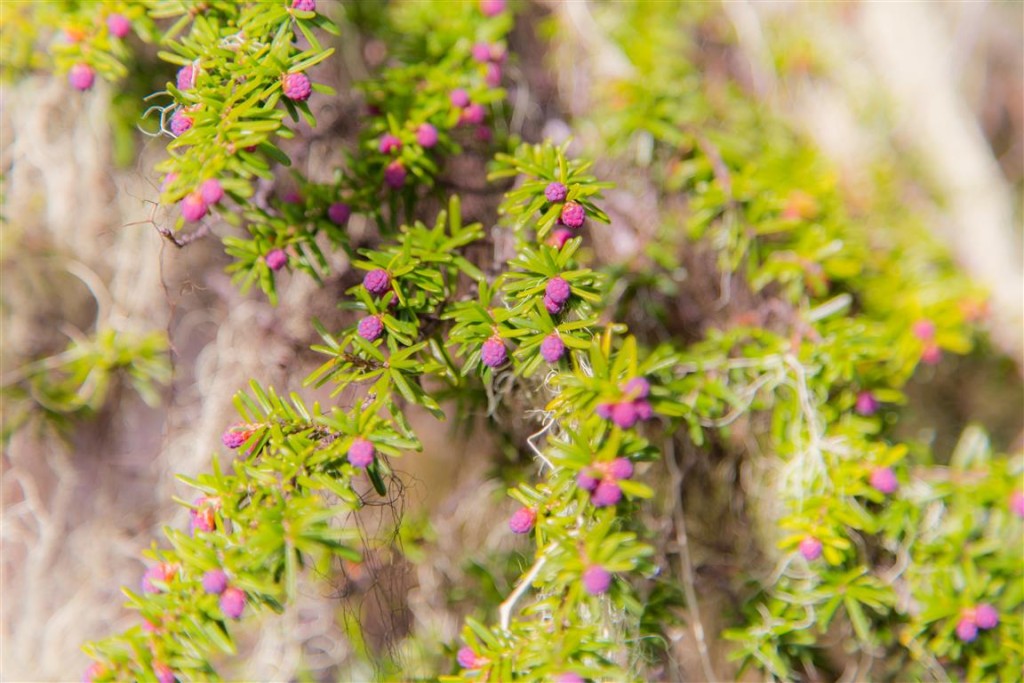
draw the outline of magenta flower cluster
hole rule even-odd
[[[637,377],[629,380],[620,387],[621,397],[613,402],[604,402],[597,405],[597,414],[604,419],[611,419],[618,427],[625,429],[632,428],[638,421],[650,419],[653,415],[653,410],[648,400],[650,385],[646,378]]]
[[[995,628],[999,622],[999,613],[991,604],[983,603],[973,607],[963,608],[955,630],[957,637],[964,642],[972,642],[978,637],[979,630],[989,630]]]
[[[618,481],[632,478],[633,472],[633,466],[630,460],[622,456],[609,462],[603,462],[592,464],[579,472],[576,480],[579,487],[589,492],[591,503],[597,507],[608,507],[616,504],[622,499],[622,491]]]

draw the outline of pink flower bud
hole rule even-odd
[[[95,79],[95,72],[93,68],[82,62],[71,67],[68,76],[69,82],[76,90],[85,91],[89,89],[93,86]]]
[[[472,648],[465,646],[458,651],[457,656],[457,661],[460,666],[466,669],[475,669],[483,667],[488,663],[487,659],[478,655]]]
[[[556,675],[553,679],[554,683],[585,683],[585,679],[577,673],[571,672],[564,672]]]
[[[180,68],[176,76],[176,84],[178,89],[182,91],[187,91],[195,87],[197,73],[198,69],[191,63]]]
[[[493,17],[502,13],[505,9],[505,0],[480,0],[480,9],[483,14],[488,17]]]
[[[470,99],[468,93],[463,89],[456,89],[450,92],[449,98],[452,105],[458,108],[463,108],[470,104]]]
[[[598,565],[592,565],[585,570],[583,574],[582,579],[585,591],[589,594],[595,596],[603,594],[609,589],[612,577],[610,573],[602,567]]]
[[[375,455],[375,449],[371,441],[364,438],[356,438],[353,442],[348,451],[347,456],[351,464],[360,468],[364,468],[368,466],[373,462]]]
[[[402,187],[406,178],[407,172],[403,164],[400,160],[394,160],[385,168],[384,175],[385,182],[391,189],[398,189]]]
[[[225,193],[219,180],[212,178],[203,182],[200,187],[200,192],[203,199],[206,203],[210,205],[219,203],[223,198]]]
[[[622,390],[628,400],[643,399],[648,397],[650,390],[650,384],[644,377],[634,377],[628,381],[622,386]]]
[[[591,495],[591,503],[596,507],[607,507],[615,505],[622,499],[622,490],[615,481],[601,480]]]
[[[629,401],[620,401],[613,406],[611,418],[616,425],[623,429],[628,429],[633,427],[639,419],[635,405]]]
[[[516,534],[528,534],[534,527],[537,514],[533,508],[526,507],[522,507],[513,514],[509,521],[509,527],[512,532]]]
[[[253,429],[249,429],[242,425],[236,425],[223,433],[222,437],[222,443],[227,447],[231,449],[237,449],[247,441],[253,433]]]
[[[855,411],[859,414],[865,416],[873,415],[877,410],[879,404],[877,400],[870,391],[862,391],[857,394],[855,406]]]
[[[228,578],[226,573],[220,569],[216,569],[205,572],[202,578],[202,584],[203,588],[206,593],[220,595],[226,590],[228,583]]]
[[[307,11],[314,12],[316,9],[316,4],[315,0],[293,0],[292,4],[292,8],[296,10],[303,11]]]
[[[961,618],[957,624],[955,631],[957,636],[961,641],[969,643],[975,640],[978,634],[978,628],[972,619]]]
[[[551,182],[545,189],[545,196],[548,201],[553,202],[557,202],[564,201],[567,195],[568,191],[566,186],[559,182]]]
[[[576,202],[566,202],[563,206],[561,213],[561,220],[563,224],[570,228],[578,228],[583,225],[586,215],[584,207]]]
[[[557,228],[552,231],[546,243],[550,246],[560,249],[564,246],[567,241],[572,238],[572,234],[570,230],[563,228]]]
[[[936,326],[931,320],[923,319],[915,322],[912,327],[912,332],[915,337],[920,340],[926,342],[933,340],[936,332]]]
[[[557,302],[546,295],[543,298],[543,302],[546,310],[553,315],[562,312],[563,304]]]
[[[593,492],[597,487],[600,482],[600,479],[594,476],[592,471],[588,469],[580,471],[577,475],[576,482],[579,487],[589,492]]]
[[[402,146],[401,140],[393,134],[387,133],[382,136],[379,141],[378,146],[379,151],[384,154],[390,154],[399,151]]]
[[[283,75],[283,94],[288,98],[294,101],[306,101],[310,97],[312,90],[311,82],[305,74],[301,73],[291,73]]]
[[[978,604],[975,610],[975,622],[980,629],[987,630],[993,628],[999,624],[999,615],[996,609],[990,604],[986,603]]]
[[[898,488],[898,482],[894,472],[890,467],[875,468],[870,475],[870,485],[877,490],[884,494],[888,495],[894,493]]]
[[[498,336],[493,336],[485,341],[482,347],[481,354],[481,359],[484,365],[493,368],[499,367],[507,361],[507,350],[502,339]]]
[[[634,469],[631,461],[627,458],[623,457],[619,457],[610,462],[608,466],[608,474],[616,480],[628,479],[632,477]]]
[[[171,132],[175,137],[179,137],[192,128],[194,124],[194,119],[181,111],[177,111],[171,116],[169,127]]]
[[[146,593],[159,593],[164,590],[153,583],[154,580],[166,584],[170,583],[175,577],[178,571],[177,565],[165,562],[154,565],[147,569],[143,576],[142,583],[142,590]]]
[[[941,360],[941,349],[936,345],[931,343],[926,345],[922,351],[921,356],[922,362],[928,365],[937,365]]]
[[[492,87],[497,87],[500,85],[502,78],[502,70],[500,66],[493,63],[487,65],[484,79],[486,84]]]
[[[288,261],[288,257],[285,251],[281,249],[274,249],[266,254],[264,258],[267,266],[273,271],[278,271],[286,265]]]
[[[1024,519],[1024,490],[1016,490],[1010,495],[1009,507],[1012,512],[1020,518]]]
[[[343,225],[349,220],[351,213],[350,207],[344,203],[337,202],[331,204],[328,209],[327,213],[329,220],[337,225]]]
[[[196,222],[202,219],[207,213],[207,205],[200,192],[196,191],[189,194],[181,201],[181,213],[185,220],[191,222]]]
[[[545,361],[551,364],[558,362],[563,356],[565,352],[565,345],[561,338],[557,332],[553,332],[542,340],[540,347],[540,354]]]
[[[177,680],[172,669],[166,665],[161,663],[154,663],[153,670],[158,683],[173,683]]]
[[[131,27],[130,21],[124,16],[115,12],[107,17],[107,25],[110,33],[118,38],[125,38],[130,31]]]
[[[379,296],[387,292],[391,285],[390,277],[387,271],[383,269],[375,269],[366,273],[363,280],[363,285],[366,290],[372,294]]]
[[[246,602],[246,597],[243,591],[234,587],[229,587],[224,590],[220,597],[220,607],[224,615],[232,619],[238,619],[242,616]]]
[[[555,276],[547,281],[545,292],[546,297],[558,304],[563,304],[571,297],[571,289],[569,284],[566,280],[559,276]]]
[[[823,547],[821,541],[814,537],[810,536],[806,536],[801,541],[799,545],[799,551],[804,558],[809,561],[817,560],[822,555]]]
[[[380,316],[374,315],[363,318],[358,324],[357,329],[359,336],[368,341],[374,341],[380,337],[383,331],[384,327]]]
[[[417,129],[416,135],[417,143],[424,148],[431,148],[437,144],[439,138],[437,129],[432,125],[428,123],[422,123]]]
[[[486,110],[482,105],[474,103],[465,107],[460,117],[460,123],[464,124],[477,125],[484,122],[486,115]]]
[[[193,534],[196,530],[208,533],[214,531],[216,527],[216,511],[218,507],[217,503],[205,497],[199,497],[193,502],[197,507],[189,510],[190,516],[190,523]]]

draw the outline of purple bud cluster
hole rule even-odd
[[[199,187],[184,198],[181,203],[181,212],[184,219],[190,222],[197,222],[207,215],[210,206],[217,204],[224,198],[225,193],[220,181],[214,178],[210,178],[201,183]],[[175,130],[175,120],[182,115],[179,111],[172,119],[171,125],[173,133]],[[184,116],[189,122],[187,127],[191,127],[191,118]],[[171,173],[166,180],[171,180]]]
[[[358,324],[357,329],[359,336],[368,341],[374,341],[380,337],[384,329],[383,323],[380,315],[374,315],[363,318]]]
[[[387,292],[391,286],[391,281],[389,273],[383,269],[375,269],[366,273],[363,280],[363,287],[370,293],[376,296],[380,296]]]
[[[215,531],[216,526],[216,513],[220,506],[220,500],[204,497],[206,496],[197,498],[194,502],[196,507],[190,510],[190,524],[193,535],[196,531],[209,532]]]
[[[492,368],[496,368],[504,364],[507,360],[508,354],[507,349],[503,341],[499,335],[495,335],[487,339],[482,346],[481,353],[481,359],[484,365]]]
[[[996,627],[999,622],[999,615],[995,607],[987,603],[983,603],[973,607],[963,608],[955,630],[957,637],[964,642],[972,642],[978,637],[979,630],[989,630]]]
[[[618,481],[632,478],[633,472],[633,466],[630,460],[624,457],[620,457],[608,462],[595,463],[579,472],[576,480],[579,487],[589,492],[591,503],[596,507],[608,507],[616,504],[622,499],[622,491]]]
[[[347,455],[348,459],[353,466],[360,468],[364,468],[368,466],[373,462],[375,455],[375,449],[373,443],[367,439],[363,438],[356,438],[349,448]]]
[[[466,669],[477,669],[481,668],[487,664],[489,660],[479,655],[470,647],[464,646],[457,652],[457,661],[460,666]]]
[[[618,426],[623,429],[632,428],[638,421],[650,419],[653,415],[653,410],[648,400],[650,385],[646,378],[636,377],[626,382],[620,387],[621,397],[613,402],[604,402],[597,405],[597,414],[604,419],[610,419]]]
[[[540,352],[543,359],[550,364],[557,363],[564,355],[566,349],[565,345],[557,331],[545,337],[540,346]]]
[[[237,424],[232,427],[223,433],[221,439],[223,444],[230,449],[236,449],[243,445],[260,426],[253,424]]]
[[[823,545],[821,541],[815,537],[811,536],[805,536],[800,542],[798,548],[801,555],[808,561],[814,561],[821,557],[823,550]]]
[[[303,102],[309,99],[312,91],[312,86],[308,77],[302,73],[289,73],[282,76],[282,89],[284,96],[293,101]]]
[[[563,278],[558,275],[548,280],[545,290],[544,303],[545,307],[550,314],[557,314],[561,312],[571,296],[571,288],[568,282]]]
[[[605,568],[599,565],[590,565],[584,572],[582,576],[582,581],[585,591],[592,596],[597,596],[606,593],[611,584],[612,576]]]
[[[526,507],[522,507],[513,514],[509,521],[509,527],[512,532],[516,534],[527,534],[534,528],[537,516],[537,512],[534,508]]]
[[[899,485],[895,472],[890,467],[881,467],[873,469],[869,478],[870,485],[881,493],[888,495],[893,493],[898,489]]]

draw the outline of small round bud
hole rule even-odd
[[[572,238],[572,234],[570,230],[563,228],[557,228],[552,231],[546,243],[550,246],[560,249],[564,246],[567,241]]]
[[[93,86],[95,79],[95,72],[93,68],[82,62],[71,67],[68,76],[69,83],[76,89],[84,92]]]
[[[457,661],[460,666],[466,669],[477,669],[487,664],[487,659],[479,656],[472,648],[465,646],[460,649],[457,654]]]
[[[222,443],[227,447],[231,449],[237,449],[247,441],[254,431],[237,425],[222,433]]]
[[[923,319],[915,322],[912,327],[912,334],[918,339],[924,342],[928,342],[933,340],[936,332],[936,326],[931,320]]]
[[[578,228],[582,226],[585,220],[586,214],[583,206],[575,202],[566,202],[563,207],[561,213],[561,220],[563,224],[570,228]]]
[[[486,113],[485,108],[479,104],[473,103],[465,107],[460,117],[460,123],[474,125],[482,124],[485,119]]]
[[[941,349],[936,344],[930,343],[923,348],[921,355],[921,361],[928,365],[937,365],[941,360]]]
[[[978,632],[978,627],[972,619],[962,618],[957,624],[955,631],[958,638],[962,641],[968,643],[973,641],[977,638]]]
[[[206,203],[211,205],[219,203],[223,198],[225,193],[219,180],[211,178],[203,182],[200,187],[200,192],[203,199]]]
[[[561,312],[563,307],[563,304],[557,302],[546,295],[543,298],[543,302],[546,310],[553,315],[557,314]]]
[[[316,12],[316,4],[315,0],[293,0],[292,5],[291,5],[294,10],[305,11]]]
[[[191,193],[184,198],[181,203],[181,213],[185,220],[191,222],[196,222],[202,219],[206,215],[208,210],[207,205],[202,196],[201,192],[196,191]]]
[[[622,499],[622,491],[618,484],[613,481],[601,480],[591,495],[591,503],[596,507],[607,507],[615,505]]]
[[[522,507],[513,514],[509,521],[509,527],[512,532],[516,534],[528,534],[534,527],[537,514],[533,508],[526,507]]]
[[[540,354],[545,361],[551,364],[558,362],[563,356],[565,352],[565,345],[558,333],[554,332],[544,338],[540,346]]]
[[[559,182],[551,182],[545,189],[545,196],[548,201],[553,202],[559,202],[564,201],[567,195],[568,191],[566,186]]]
[[[379,141],[378,146],[379,151],[384,154],[390,154],[399,151],[402,146],[401,140],[393,134],[387,133],[382,136]]]
[[[799,545],[799,551],[804,558],[809,561],[817,560],[822,554],[823,547],[821,541],[814,537],[810,536],[806,536],[801,541]]]
[[[1011,511],[1017,516],[1024,519],[1024,490],[1016,490],[1010,495],[1009,507]]]
[[[644,377],[636,377],[631,379],[622,386],[623,393],[626,395],[626,398],[631,400],[638,399],[643,399],[649,397],[650,388],[650,384]]]
[[[855,406],[855,411],[859,414],[865,416],[874,415],[878,408],[878,402],[871,391],[862,391],[857,394]]]
[[[480,0],[480,9],[483,14],[488,17],[493,17],[502,13],[505,9],[505,0]]]
[[[311,82],[305,74],[301,73],[291,73],[283,75],[283,94],[289,99],[296,101],[306,101],[310,97],[312,90]]]
[[[394,160],[385,168],[384,177],[385,182],[391,189],[398,189],[402,187],[406,178],[407,172],[404,166],[400,160]]]
[[[486,68],[484,80],[486,84],[492,87],[497,87],[500,85],[502,78],[502,70],[500,66],[493,63],[489,63]]]
[[[463,89],[456,89],[450,92],[449,98],[452,105],[458,108],[463,108],[470,104],[470,99],[468,93]]]
[[[130,31],[131,27],[130,21],[123,15],[115,13],[108,16],[107,21],[107,25],[110,33],[118,38],[125,38]]]
[[[202,578],[202,585],[205,592],[209,594],[215,594],[220,595],[226,590],[228,583],[228,578],[226,573],[220,569],[216,569],[205,572]]]
[[[215,502],[205,497],[199,497],[193,502],[197,507],[190,510],[190,524],[193,532],[200,531],[209,533],[215,530],[216,524],[216,510],[218,506]]]
[[[382,269],[375,269],[366,273],[363,280],[363,285],[366,290],[372,294],[379,296],[387,292],[391,285],[390,276],[386,270]]]
[[[350,463],[357,467],[362,468],[369,466],[373,462],[375,455],[375,449],[371,441],[364,438],[357,438],[349,448],[347,455]]]
[[[328,209],[327,213],[329,220],[337,225],[343,225],[349,220],[351,213],[350,207],[344,203],[337,202],[331,204]]]
[[[188,64],[179,69],[176,76],[176,84],[178,89],[182,91],[186,91],[195,87],[197,73],[198,69],[192,64]]]
[[[267,265],[272,271],[278,271],[286,265],[288,261],[288,257],[284,250],[280,249],[274,249],[267,253],[264,258]]]
[[[628,429],[633,427],[639,419],[635,405],[631,402],[627,401],[621,401],[615,404],[612,410],[611,418],[616,425],[623,429]]]
[[[233,587],[228,587],[221,594],[219,604],[224,615],[232,619],[238,619],[241,617],[245,607],[246,601],[245,593],[240,589]]]
[[[889,467],[875,468],[870,475],[870,485],[877,490],[884,494],[888,495],[894,493],[898,488],[898,480],[893,470]]]
[[[359,336],[368,341],[374,341],[380,337],[384,328],[381,317],[376,315],[363,318],[358,324],[357,329]]]
[[[588,469],[580,471],[577,475],[576,482],[579,487],[589,492],[593,492],[597,487],[600,482],[600,479],[594,476],[592,471]]]
[[[993,628],[999,624],[999,615],[996,609],[990,604],[986,603],[978,604],[975,610],[975,622],[980,629],[987,630]]]
[[[153,670],[158,683],[175,683],[177,679],[172,669],[166,665],[161,663],[155,663],[153,666]]]
[[[171,116],[169,127],[171,132],[175,137],[179,137],[192,128],[194,124],[193,118],[185,114],[181,111],[177,111]]]
[[[619,457],[610,462],[608,466],[608,474],[616,480],[627,479],[631,478],[634,470],[632,462],[627,458],[623,457]]]
[[[416,136],[417,142],[421,147],[428,148],[432,148],[437,144],[439,137],[437,129],[432,125],[428,123],[422,123],[417,129]]]
[[[563,304],[571,297],[571,289],[569,283],[559,275],[549,279],[545,288],[545,296],[558,304]]]
[[[482,347],[481,354],[481,359],[484,365],[493,368],[499,367],[507,361],[507,350],[502,339],[498,336],[493,336],[485,341]]]
[[[595,596],[603,594],[609,589],[612,577],[610,573],[602,567],[598,565],[592,565],[585,570],[582,577],[584,588],[588,594]]]

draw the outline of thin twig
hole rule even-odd
[[[519,599],[531,584],[543,567],[548,559],[547,550],[544,551],[535,561],[529,572],[525,575],[512,593],[501,604],[499,608],[501,630],[508,631],[509,624],[512,610]]]
[[[695,584],[681,499],[681,489],[683,482],[683,477],[675,457],[675,449],[671,439],[667,439],[664,451],[665,459],[670,470],[673,501],[672,508],[673,519],[676,532],[677,555],[683,579],[683,587],[687,602],[693,617],[691,625],[693,629],[699,655],[706,680],[711,681],[720,680],[713,669],[700,613]]]

